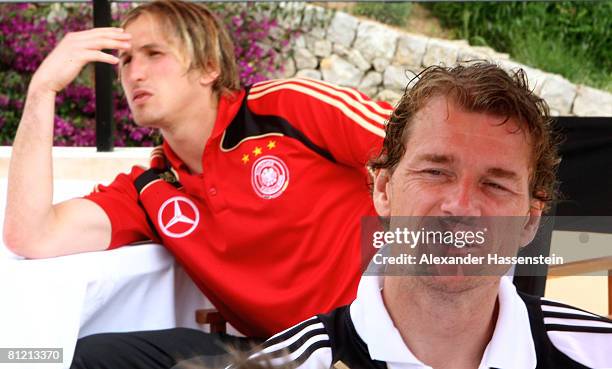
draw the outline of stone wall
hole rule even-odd
[[[319,79],[344,86],[357,88],[371,97],[395,103],[412,77],[427,66],[440,64],[450,66],[460,62],[477,59],[485,59],[496,63],[506,70],[521,68],[526,71],[531,88],[548,102],[552,115],[601,116],[612,116],[612,94],[585,86],[573,84],[563,77],[523,65],[511,60],[508,55],[496,52],[490,48],[470,46],[465,40],[451,41],[407,33],[373,21],[361,19],[340,11],[335,11],[302,3],[288,3],[295,7],[303,7],[301,18],[293,17],[286,26],[294,27],[300,22],[303,27],[310,30],[297,38],[293,44],[293,54],[287,62],[284,77],[298,76]]]

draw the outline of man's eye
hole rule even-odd
[[[156,56],[161,55],[161,52],[155,51],[150,51],[149,54],[149,56]]]
[[[485,185],[491,188],[497,190],[506,191],[508,190],[504,187],[496,183],[492,182],[486,182]]]
[[[444,174],[441,170],[433,169],[426,169],[421,172],[423,173],[434,176],[440,176]]]
[[[125,58],[121,61],[121,65],[122,67],[130,63],[131,62],[131,58],[127,57]]]

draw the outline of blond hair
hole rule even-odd
[[[212,12],[202,5],[178,0],[160,0],[141,5],[131,10],[122,21],[121,28],[125,27],[142,15],[146,14],[154,16],[156,20],[160,22],[166,33],[174,35],[178,41],[178,51],[189,63],[187,71],[197,70],[205,72],[215,70],[220,72],[213,85],[213,90],[220,93],[226,93],[238,90],[240,86],[234,52],[234,45],[226,29]]]

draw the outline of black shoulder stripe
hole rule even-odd
[[[145,186],[149,183],[157,179],[159,179],[159,170],[157,169],[148,169],[137,177],[134,181],[134,184],[138,193],[140,193]]]
[[[271,352],[266,353],[271,359],[286,356],[292,353],[297,351],[306,344],[309,339],[318,335],[324,335],[328,337],[325,328],[319,328],[307,332],[299,338],[294,342],[287,346],[281,347]],[[329,341],[329,339],[327,338],[320,341]]]
[[[240,108],[233,120],[226,129],[221,145],[223,150],[232,150],[242,141],[247,138],[261,136],[267,134],[276,133],[293,138],[299,141],[308,148],[330,161],[337,162],[330,152],[312,142],[304,133],[292,126],[290,122],[278,116],[270,115],[259,115],[252,112],[248,109],[247,100],[249,92],[249,88],[247,88],[246,93]]]
[[[612,320],[608,319],[604,317],[588,315],[577,314],[565,313],[561,312],[543,311],[543,315],[546,319],[546,317],[551,318],[574,319],[579,320],[598,321],[612,324]]]
[[[546,330],[549,331],[560,331],[575,332],[598,333],[603,333],[612,334],[612,327],[608,328],[609,327],[601,327],[579,326],[568,325],[556,324],[545,324]]]
[[[316,324],[321,323],[317,317],[313,317],[313,318],[306,320],[278,335],[271,338],[262,344],[261,348],[266,348],[281,342],[287,340],[298,333],[306,327],[312,325]]]
[[[559,307],[576,310],[584,312],[592,315],[594,314],[590,312],[573,306],[553,301],[551,301],[542,299],[540,300],[541,304],[541,305],[545,305]]]
[[[176,181],[174,174],[168,169],[162,169],[152,168],[147,170],[138,176],[134,181],[134,185],[138,193],[139,193],[150,183],[156,180],[161,179],[172,185],[177,188],[181,187],[180,182]]]

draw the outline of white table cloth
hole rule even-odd
[[[76,338],[99,332],[121,332],[139,330],[165,329],[179,326],[197,328],[194,310],[212,306],[165,249],[158,245],[148,245],[130,246],[111,251],[88,253],[43,260],[17,260],[8,258],[0,259],[0,291],[2,298],[0,313],[0,347],[63,347],[64,364],[0,364],[0,368],[67,368],[72,360]]]
[[[206,328],[198,326],[195,321],[195,310],[212,306],[163,246],[152,244],[123,247],[115,250],[81,254],[40,260],[20,260],[0,242],[0,348],[35,347],[63,347],[63,364],[0,364],[0,369],[11,368],[67,368],[71,363],[77,338],[96,333],[162,329],[177,327]],[[60,180],[55,182],[54,203],[88,193],[93,187],[94,182],[86,181]],[[2,230],[5,204],[6,178],[0,181],[0,235]]]

